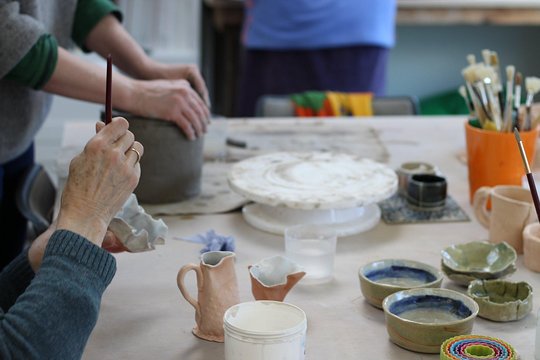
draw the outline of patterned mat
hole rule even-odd
[[[397,194],[384,201],[379,203],[381,210],[381,217],[386,224],[391,224],[424,223],[470,221],[468,216],[455,201],[452,197],[448,196],[447,197],[444,209],[433,211],[422,211],[411,208],[404,197]]]

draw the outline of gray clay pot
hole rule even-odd
[[[166,121],[141,117],[129,114],[122,114],[118,113],[113,116],[124,116],[130,123],[129,129],[134,133],[136,140],[142,143],[144,147],[144,154],[141,160],[141,175],[139,183],[134,192],[140,203],[155,204],[177,202],[197,196],[201,190],[201,179],[203,160],[203,136],[191,142],[185,136],[181,130],[173,123]]]

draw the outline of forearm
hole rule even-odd
[[[42,266],[31,284],[6,314],[0,314],[0,358],[33,359],[37,358],[76,359],[80,358],[87,340],[97,320],[102,293],[110,282],[115,272],[115,261],[111,255],[74,233],[63,231],[58,231],[53,234],[47,248]]]
[[[34,277],[34,272],[30,266],[26,253],[22,253],[9,264],[0,274],[0,311],[7,312],[15,302],[19,296],[23,293]]]
[[[132,37],[114,16],[110,15],[103,18],[92,30],[88,35],[86,39],[85,45],[88,49],[97,53],[104,57],[111,53],[114,65],[129,75],[137,79],[146,80],[166,78],[159,73],[159,64],[149,57],[138,43]]]
[[[51,77],[43,87],[44,91],[68,97],[102,104],[105,102],[106,82],[106,72],[104,68],[100,66],[86,61],[74,55],[62,48],[58,48],[58,60],[54,71]],[[112,87],[112,102],[114,107],[120,109],[127,111],[132,111],[134,102],[132,99],[136,88],[135,81],[119,73],[115,72],[113,78]]]

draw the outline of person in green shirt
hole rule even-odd
[[[15,191],[24,173],[34,162],[33,139],[48,115],[53,94],[103,104],[105,97],[106,72],[102,67],[84,60],[67,50],[77,45],[85,51],[93,51],[104,57],[111,53],[115,65],[123,72],[114,74],[112,86],[112,104],[114,108],[146,117],[158,118],[176,123],[190,140],[203,135],[210,118],[208,93],[205,83],[196,66],[191,65],[159,63],[150,58],[121,25],[122,15],[114,3],[108,0],[0,0],[0,107],[2,131],[0,131],[0,222],[4,235],[0,243],[0,270],[21,252],[25,239],[26,220],[15,207]]]

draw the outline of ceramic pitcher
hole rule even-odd
[[[227,251],[211,251],[201,255],[201,260],[200,264],[189,264],[185,265],[179,270],[177,278],[177,283],[180,290],[185,299],[195,308],[195,313],[196,325],[193,329],[193,334],[200,338],[211,341],[223,342],[224,333],[223,328],[223,317],[226,310],[230,307],[240,302],[236,275],[234,265],[235,253]],[[184,281],[185,275],[191,270],[195,271],[197,280],[198,296],[195,300],[189,293],[185,286]]]
[[[519,255],[523,252],[523,242],[522,233],[526,225],[536,220],[536,216],[530,191],[519,186],[509,185],[500,185],[493,187],[482,187],[477,190],[473,199],[473,206],[476,218],[481,224],[489,230],[489,241],[493,243],[499,243],[505,241],[513,247]],[[487,209],[488,200],[491,200],[491,210]]]

